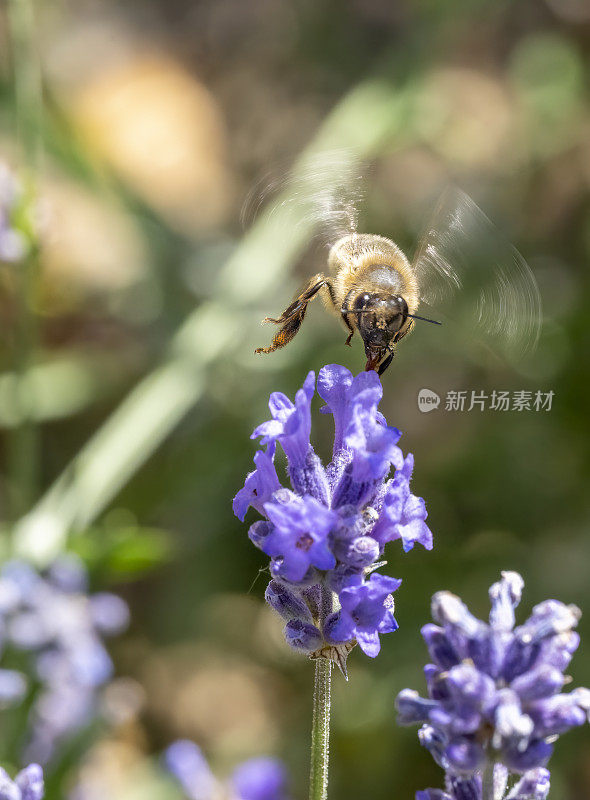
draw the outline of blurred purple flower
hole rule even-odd
[[[288,800],[286,771],[282,763],[275,759],[265,757],[252,759],[244,762],[237,767],[226,787],[214,777],[200,748],[190,740],[177,740],[164,753],[164,766],[176,778],[188,800],[216,800],[216,797],[229,795],[236,800]]]
[[[44,796],[44,785],[42,768],[37,764],[33,763],[28,766],[18,773],[13,781],[4,769],[0,768],[0,800],[41,800]]]
[[[544,769],[559,735],[586,722],[590,708],[590,690],[582,688],[560,694],[566,680],[563,674],[580,639],[574,631],[580,616],[579,608],[551,600],[538,604],[527,621],[516,629],[514,609],[519,604],[524,583],[516,572],[503,572],[501,580],[490,588],[491,611],[488,624],[475,618],[459,598],[448,592],[438,592],[432,599],[432,615],[437,625],[427,624],[422,630],[432,661],[425,669],[429,699],[423,699],[416,692],[406,689],[397,696],[398,722],[403,725],[423,723],[419,740],[446,771],[448,780],[476,778],[492,760],[510,772],[524,775],[508,796],[512,800],[547,797],[550,774]],[[448,785],[446,794],[454,800],[463,800],[462,795]],[[479,800],[481,794],[476,791],[470,797]]]
[[[4,630],[5,646],[30,653],[32,671],[41,684],[30,711],[30,736],[24,752],[27,758],[46,763],[54,755],[56,747],[65,739],[90,722],[97,712],[98,689],[112,677],[113,666],[102,640],[102,635],[118,633],[126,627],[129,618],[127,606],[121,599],[109,593],[87,594],[88,577],[83,563],[73,556],[63,555],[43,575],[24,562],[15,561],[4,564],[0,572],[0,628]],[[22,698],[26,689],[23,675],[0,669],[0,702]]]
[[[315,374],[310,371],[293,404],[283,393],[272,393],[269,403],[272,419],[258,426],[253,433],[265,448],[255,453],[255,468],[233,501],[234,512],[242,521],[250,505],[268,520],[253,523],[248,534],[253,543],[271,557],[270,571],[273,578],[267,592],[267,602],[287,620],[285,633],[288,644],[314,655],[316,650],[333,659],[343,669],[346,655],[355,641],[372,658],[379,652],[379,635],[396,630],[392,594],[401,581],[373,574],[387,542],[401,538],[404,551],[411,550],[416,542],[431,550],[433,537],[425,522],[427,514],[424,501],[411,493],[409,485],[414,463],[411,454],[405,459],[398,445],[401,432],[388,426],[378,407],[383,391],[376,372],[364,372],[354,376],[342,366],[330,365],[319,370],[317,392],[326,403],[321,412],[333,415],[335,428],[332,462],[325,468],[311,445],[311,404],[314,394]],[[292,491],[281,486],[273,463],[277,442],[285,451]],[[392,467],[396,470],[393,479],[387,479]]]
[[[27,691],[27,682],[25,676],[18,671],[5,669],[0,669],[0,707],[6,707],[19,702],[23,699]]]
[[[215,794],[217,783],[200,748],[190,740],[178,740],[168,747],[164,755],[164,763],[169,772],[178,780],[184,793],[189,800],[211,800]]]
[[[0,162],[0,263],[12,263],[20,261],[26,255],[27,245],[25,237],[16,229],[14,221],[15,214],[22,200],[22,188],[14,174],[5,164]]]
[[[264,757],[249,760],[240,765],[234,772],[231,780],[235,793],[240,800],[287,800],[286,786],[287,782],[287,775],[283,764],[275,759]]]

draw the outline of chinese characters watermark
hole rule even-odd
[[[424,413],[437,409],[441,406],[445,411],[455,412],[472,411],[551,411],[554,395],[554,390],[546,391],[534,391],[524,390],[508,391],[494,390],[488,393],[481,390],[448,390],[444,399],[444,405],[440,406],[442,397],[432,390],[423,387],[418,393],[418,409]]]

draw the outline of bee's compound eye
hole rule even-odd
[[[408,314],[408,308],[406,300],[401,296],[396,296],[395,300],[400,313],[404,316]]]
[[[375,304],[375,295],[368,292],[364,292],[358,296],[354,302],[354,307],[355,311],[363,311]]]
[[[372,295],[366,292],[357,296],[354,303],[354,309],[358,311],[363,310],[371,303]]]

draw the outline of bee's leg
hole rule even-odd
[[[402,331],[404,332],[399,333],[394,340],[395,343],[397,343],[405,336],[413,330],[414,324],[415,324],[413,320],[412,320],[408,326]]]
[[[351,340],[353,337],[355,330],[352,326],[348,318],[348,315],[351,311],[348,305],[349,298],[354,290],[351,290],[347,295],[342,306],[340,310],[341,316],[346,326],[350,332],[347,338],[345,343],[347,346],[351,346]]]
[[[282,325],[280,329],[274,336],[270,346],[256,349],[255,353],[270,353],[285,346],[292,340],[299,330],[305,316],[307,305],[324,286],[328,288],[331,298],[333,298],[332,288],[328,281],[321,273],[312,278],[300,294],[277,319],[268,317],[262,321]]]
[[[390,365],[395,354],[395,350],[391,350],[388,355],[383,362],[379,365],[378,372],[379,376],[383,375],[383,374]]]

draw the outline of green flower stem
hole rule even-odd
[[[494,762],[489,762],[482,775],[482,800],[496,800],[494,776]]]
[[[16,379],[14,386],[14,406],[19,410],[20,420],[11,433],[9,445],[9,469],[11,481],[11,516],[15,520],[30,506],[37,492],[39,457],[39,438],[31,407],[32,400],[24,379],[34,362],[38,336],[35,309],[39,267],[39,253],[35,234],[29,225],[29,208],[35,200],[35,182],[41,158],[41,141],[42,91],[40,63],[36,43],[36,28],[32,0],[8,0],[8,12],[14,79],[16,114],[16,134],[26,162],[23,172],[25,183],[22,220],[25,229],[20,230],[27,238],[29,249],[24,262],[14,267],[18,290],[18,322],[14,351],[14,368]]]
[[[331,678],[332,662],[328,659],[320,657],[315,662],[311,755],[310,783],[309,800],[326,800],[328,785],[329,743],[331,696]]]

